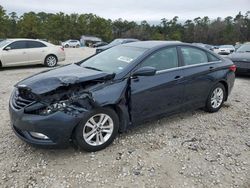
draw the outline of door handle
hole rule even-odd
[[[178,80],[183,78],[183,76],[182,76],[175,76],[175,78],[173,79]]]

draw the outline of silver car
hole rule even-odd
[[[65,53],[63,48],[44,41],[31,39],[7,39],[1,42],[0,43],[0,67],[19,66],[23,65],[44,64],[45,66],[52,67],[56,66],[59,61],[64,61],[65,59]]]

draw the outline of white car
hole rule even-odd
[[[65,53],[63,48],[44,41],[32,39],[7,39],[1,42],[0,43],[0,67],[19,66],[23,65],[44,64],[45,66],[52,67],[56,66],[58,61],[64,61],[65,59]]]
[[[62,43],[62,45],[63,47],[67,48],[71,47],[75,48],[79,48],[80,46],[80,41],[76,40],[68,40]]]
[[[234,52],[235,50],[234,46],[232,45],[220,45],[218,49],[214,49],[214,52],[220,55],[228,55]]]

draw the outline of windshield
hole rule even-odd
[[[122,44],[123,40],[121,39],[117,39],[113,40],[110,44],[111,45],[117,45]]]
[[[81,66],[87,68],[101,71],[111,73],[119,73],[133,61],[143,54],[147,49],[134,47],[122,46],[117,46],[102,52],[85,61],[81,64]]]
[[[235,48],[231,45],[221,45],[220,48]]]
[[[10,40],[4,40],[0,42],[0,48],[1,48],[10,43],[12,41]]]
[[[241,46],[240,46],[237,51],[238,52],[250,52],[250,44],[245,44]]]

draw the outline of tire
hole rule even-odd
[[[66,43],[65,48],[69,48],[69,45],[67,44]]]
[[[76,48],[79,48],[81,46],[78,44],[77,43]]]
[[[51,67],[55,67],[57,64],[58,60],[56,56],[54,55],[48,55],[45,59],[44,64],[46,65],[44,66]]]
[[[119,125],[119,120],[117,115],[112,109],[108,108],[102,108],[100,109],[96,109],[88,113],[82,120],[76,128],[74,132],[73,138],[76,144],[82,149],[88,152],[93,152],[101,150],[105,148],[111,144],[116,137],[118,133]],[[102,121],[104,124],[102,125],[98,125],[102,116]]]
[[[213,113],[218,111],[222,106],[225,100],[226,96],[226,91],[224,85],[220,83],[218,83],[212,88],[209,94],[206,104],[205,110],[208,112]]]

